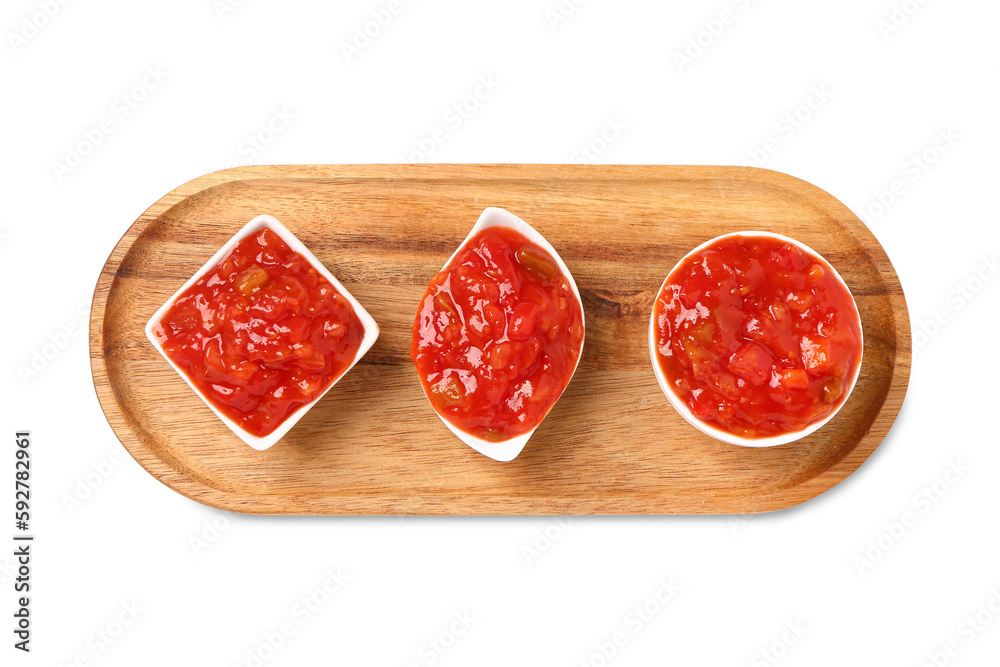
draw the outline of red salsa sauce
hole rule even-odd
[[[799,431],[831,414],[845,399],[861,359],[861,324],[853,298],[825,261],[785,241],[768,236],[738,235],[723,238],[689,257],[673,270],[656,300],[653,313],[657,360],[673,391],[698,419],[726,432],[749,439],[775,436]]]
[[[302,255],[288,246],[272,229],[265,227],[240,241],[223,260],[182,293],[153,330],[167,355],[218,410],[256,437],[269,435],[299,407],[319,397],[353,362],[365,331],[350,302]]]
[[[476,234],[442,271],[433,278],[419,306],[414,326],[411,354],[426,393],[436,411],[451,424],[468,433],[490,441],[504,441],[529,431],[540,423],[565,389],[576,367],[584,336],[583,313],[570,283],[550,254],[515,230],[504,227],[489,227]]]

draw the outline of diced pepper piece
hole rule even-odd
[[[449,407],[463,404],[463,395],[462,385],[452,374],[450,376],[443,378],[431,386],[431,390],[442,404]]]
[[[458,314],[456,308],[455,308],[449,295],[446,292],[442,291],[436,294],[434,298],[435,302],[443,309],[447,311],[451,316],[457,318]]]
[[[528,271],[545,279],[554,277],[558,272],[558,266],[542,249],[530,246],[522,246],[516,253],[516,259]]]
[[[837,401],[840,397],[843,391],[842,382],[840,378],[836,377],[830,377],[823,382],[821,389],[821,400],[825,403],[832,403]]]
[[[244,295],[248,296],[260,287],[267,283],[269,279],[269,273],[258,265],[254,265],[242,272],[237,282],[237,289]]]

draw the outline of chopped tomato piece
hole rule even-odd
[[[755,342],[747,342],[731,356],[728,366],[733,373],[748,380],[756,386],[764,384],[771,376],[771,371],[774,359],[765,347]]]
[[[831,368],[833,362],[830,351],[829,340],[819,334],[810,336],[803,336],[800,343],[801,349],[802,359],[805,369],[815,376],[823,374]]]
[[[778,373],[778,384],[782,389],[798,391],[807,391],[810,385],[810,380],[808,375],[805,370],[796,368],[794,369],[785,369]]]

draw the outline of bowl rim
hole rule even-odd
[[[650,357],[656,378],[661,389],[672,406],[687,422],[702,432],[718,440],[735,445],[754,448],[778,446],[791,443],[811,435],[833,419],[847,403],[860,375],[864,357],[864,328],[855,297],[839,272],[824,256],[802,242],[782,234],[766,231],[750,230],[730,232],[713,237],[695,247],[678,260],[666,275],[654,299],[649,320],[648,337]],[[747,237],[759,236],[777,239],[794,245],[822,263],[824,267],[828,268],[850,296],[858,320],[860,336],[859,343],[860,355],[845,396],[838,406],[828,415],[821,420],[811,423],[801,430],[760,438],[746,438],[727,432],[697,418],[670,385],[659,363],[659,352],[657,348],[655,319],[656,307],[664,288],[676,270],[690,257],[724,239],[740,236]]]
[[[577,359],[572,372],[558,398],[532,429],[510,439],[499,441],[487,441],[464,431],[447,420],[434,406],[422,381],[421,387],[434,412],[448,428],[453,433],[468,446],[486,456],[500,462],[508,462],[517,457],[572,381],[582,357],[586,336],[585,314],[581,296],[572,274],[559,254],[543,235],[522,219],[509,211],[496,207],[487,207],[481,214],[469,233],[443,265],[439,272],[445,270],[473,238],[482,230],[492,227],[506,227],[518,232],[550,254],[556,262],[558,267],[567,280],[580,308],[582,326],[584,330]]]
[[[145,335],[160,354],[209,408],[246,444],[259,451],[270,448],[289,432],[292,427],[350,371],[374,344],[380,333],[377,323],[362,305],[304,244],[276,218],[266,213],[253,218],[238,231],[154,313],[145,326]],[[185,371],[168,356],[152,331],[183,293],[224,259],[236,244],[264,228],[270,228],[293,250],[299,253],[348,300],[360,320],[364,333],[361,343],[353,360],[330,384],[323,392],[312,401],[298,407],[271,433],[262,437],[251,434],[219,410],[191,380]]]

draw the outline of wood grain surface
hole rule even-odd
[[[238,512],[280,514],[647,514],[753,513],[794,506],[827,490],[856,470],[883,440],[901,407],[910,369],[909,321],[902,289],[887,256],[870,231],[840,202],[811,184],[778,172],[730,167],[513,165],[349,165],[244,167],[207,174],[172,191],[139,217],[112,251],[96,285],[90,324],[91,363],[96,390],[111,427],[134,458],[163,484],[201,503]],[[803,441],[772,448],[742,448],[715,441],[687,424],[670,406],[654,379],[647,346],[648,319],[656,293],[668,270],[690,249],[715,235],[738,230],[766,230],[793,236],[823,254],[840,271],[858,302],[864,331],[864,361],[854,393],[834,420]],[[246,222],[262,212],[273,215],[293,231],[371,312],[382,332],[369,354],[274,447],[259,453],[243,443],[222,424],[147,341],[142,329],[155,310]],[[509,464],[493,461],[468,448],[446,429],[427,402],[409,356],[411,329],[418,302],[429,282],[487,206],[506,208],[535,226],[559,251],[581,288],[587,320],[584,355],[573,381],[520,456]]]

